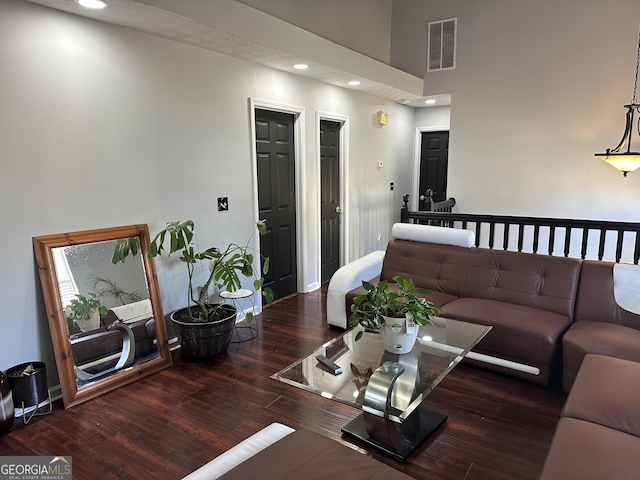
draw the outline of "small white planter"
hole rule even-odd
[[[386,350],[391,353],[398,354],[402,354],[409,353],[412,349],[417,339],[418,331],[418,325],[414,324],[414,328],[407,334],[407,320],[412,323],[412,317],[408,313],[407,318],[398,318],[384,317],[385,321],[385,326],[381,329],[383,344]]]
[[[87,320],[83,319],[76,319],[74,320],[82,332],[86,332],[89,331],[94,330],[100,327],[100,316],[98,308],[96,308],[92,311],[91,318]]]

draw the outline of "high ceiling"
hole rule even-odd
[[[353,51],[250,7],[231,0],[218,0],[206,2],[195,0],[108,0],[107,9],[93,10],[82,7],[73,0],[27,0],[33,3],[81,16],[155,35],[321,81],[344,88],[348,88],[412,106],[425,106],[422,95],[423,81],[419,78]],[[294,70],[293,64],[306,63],[310,67],[303,71]],[[359,80],[361,85],[353,86],[347,85],[350,80]],[[446,104],[450,99],[439,97],[438,105]]]

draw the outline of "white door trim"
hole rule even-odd
[[[350,261],[350,253],[347,240],[349,237],[349,207],[348,190],[345,185],[348,185],[349,145],[349,117],[345,115],[323,111],[316,111],[315,127],[316,137],[316,159],[315,166],[317,182],[316,194],[317,218],[317,243],[318,247],[317,270],[317,283],[319,289],[321,282],[321,203],[320,144],[320,124],[321,120],[326,120],[341,123],[340,134],[340,204],[342,211],[340,218],[340,264],[341,266]]]
[[[420,165],[421,147],[421,141],[422,133],[426,132],[443,131],[450,131],[450,126],[448,125],[441,126],[417,127],[415,132],[414,155],[413,178],[413,184],[412,191],[409,203],[409,209],[412,211],[417,211],[419,198]]]
[[[295,176],[296,202],[296,219],[297,291],[303,293],[311,291],[308,287],[308,270],[304,260],[308,257],[306,235],[309,227],[301,213],[305,210],[306,206],[301,186],[306,175],[305,168],[305,134],[304,130],[305,120],[305,108],[300,106],[286,104],[269,100],[249,97],[252,166],[254,217],[255,221],[259,221],[258,199],[257,162],[255,122],[255,109],[261,109],[292,114],[294,115]],[[256,239],[257,247],[259,252],[259,239]]]

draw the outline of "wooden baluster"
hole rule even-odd
[[[588,243],[589,229],[583,227],[582,232],[582,238],[581,255],[581,259],[585,259],[586,258],[587,248]]]

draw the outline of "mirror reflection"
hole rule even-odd
[[[153,262],[147,258],[145,247],[148,243],[148,229],[145,225],[34,237],[34,244],[52,335],[65,406],[69,406],[136,379],[142,375],[168,366],[171,362]],[[116,262],[115,251],[122,244],[135,246],[135,254],[127,257],[125,261]]]
[[[81,385],[103,378],[137,362],[143,362],[159,356],[155,327],[143,263],[139,252],[126,262],[114,264],[112,258],[118,240],[104,241],[56,248],[52,250],[61,301],[68,330],[75,367],[77,384]]]

